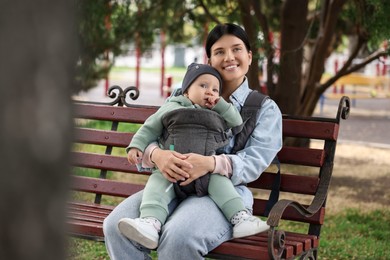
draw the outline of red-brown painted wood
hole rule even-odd
[[[75,104],[75,117],[77,118],[92,119],[108,121],[114,121],[134,123],[143,123],[151,115],[156,112],[157,108],[152,106],[148,107],[124,107],[108,106],[84,104]]]
[[[100,130],[84,128],[75,128],[75,142],[87,144],[92,144],[109,146],[120,147],[127,147],[131,140],[134,134],[130,133],[118,132],[114,131]]]
[[[333,141],[337,140],[339,128],[339,125],[333,122],[309,121],[305,120],[287,119],[283,119],[283,137],[297,137],[314,139],[327,140],[333,140]]]

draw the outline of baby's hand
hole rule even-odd
[[[217,103],[219,101],[220,97],[216,96],[209,96],[207,97],[207,101],[205,105],[205,106],[210,109],[214,107]]]
[[[141,163],[143,154],[139,149],[135,148],[131,148],[128,153],[127,158],[130,164],[130,165],[134,165],[140,163]]]

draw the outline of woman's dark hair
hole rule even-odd
[[[233,35],[242,40],[246,47],[249,52],[251,49],[248,37],[245,31],[239,26],[235,24],[227,23],[223,24],[219,24],[214,27],[209,33],[207,38],[205,47],[207,56],[209,59],[211,56],[211,48],[215,42],[219,40],[223,35]]]

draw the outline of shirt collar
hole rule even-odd
[[[233,104],[237,104],[241,107],[243,107],[246,99],[250,92],[251,91],[248,84],[248,80],[246,76],[245,78],[241,85],[234,91],[230,97],[230,99]]]

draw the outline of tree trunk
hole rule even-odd
[[[330,53],[331,45],[334,39],[338,17],[346,0],[341,0],[339,1],[323,1],[321,9],[321,18],[320,18],[318,35],[316,39],[311,57],[309,58],[307,74],[303,83],[303,93],[302,93],[300,109],[298,111],[298,115],[311,116],[323,91],[320,87],[320,81],[324,70],[325,62]]]
[[[256,26],[256,22],[253,18],[250,11],[250,5],[244,0],[240,0],[239,4],[241,11],[241,18],[244,27],[249,39],[251,45],[252,53],[252,61],[251,65],[247,74],[249,85],[252,89],[260,91],[259,74],[259,59],[257,54],[258,42],[257,36],[259,32],[258,30],[258,26]]]
[[[2,193],[0,199],[1,210],[0,219],[0,259],[66,259],[65,242],[65,203],[70,162],[70,147],[72,123],[70,94],[73,83],[76,60],[76,31],[73,1],[49,0],[25,1],[15,0],[2,3],[0,11],[0,32],[2,36],[0,43],[0,91],[1,115],[0,140],[1,175],[0,189]]]
[[[278,104],[282,112],[288,114],[296,114],[299,105],[301,92],[302,61],[303,59],[303,49],[307,27],[308,0],[287,0],[284,4],[282,12],[281,29],[281,42],[280,65],[280,72],[278,78],[278,84],[275,95],[275,100]]]

